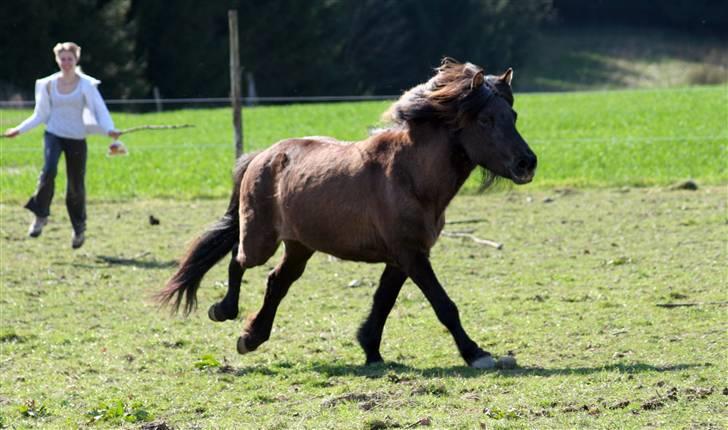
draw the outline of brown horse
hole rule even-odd
[[[443,229],[445,208],[477,165],[496,175],[522,185],[532,180],[538,160],[516,129],[511,87],[512,69],[499,76],[485,75],[480,67],[446,58],[429,81],[407,91],[385,114],[395,125],[361,142],[345,143],[331,138],[317,137],[284,140],[261,152],[242,156],[234,172],[234,190],[227,214],[193,244],[159,297],[163,303],[173,302],[177,310],[185,297],[187,314],[196,306],[196,291],[204,274],[232,249],[233,258],[229,266],[229,287],[224,299],[209,308],[209,316],[214,322],[237,318],[239,290],[244,270],[267,263],[282,241],[286,249],[280,264],[269,274],[264,302],[259,312],[250,316],[236,345],[240,354],[252,351],[269,338],[276,310],[292,283],[301,276],[311,255],[317,250],[346,260],[386,263],[369,315],[356,336],[366,355],[366,364],[383,361],[379,351],[384,324],[407,277],[411,278],[431,304],[439,320],[449,329],[465,362],[474,368],[492,368],[495,361],[464,332],[456,307],[436,277],[429,260],[429,252]]]

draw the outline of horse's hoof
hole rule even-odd
[[[508,355],[499,358],[496,363],[496,367],[499,369],[514,369],[518,366],[515,357]]]
[[[470,362],[470,367],[478,369],[493,369],[496,364],[495,360],[493,359],[491,355],[487,355],[480,357],[475,360],[471,363]]]
[[[237,350],[240,355],[245,354],[252,351],[252,350],[247,347],[245,342],[245,338],[241,335],[238,339],[237,344]]]
[[[383,358],[379,357],[380,358],[368,359],[365,362],[365,366],[373,366],[385,364]]]
[[[214,305],[211,305],[208,311],[208,315],[209,319],[215,322],[222,322],[223,320],[218,318],[215,311],[216,307],[216,304],[212,304]]]
[[[217,322],[223,322],[227,320],[234,320],[237,316],[237,312],[235,312],[235,315],[227,315],[225,314],[221,315],[222,311],[220,302],[215,304],[211,305],[208,311],[208,316],[212,321]]]

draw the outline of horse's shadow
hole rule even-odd
[[[458,377],[465,378],[476,378],[488,374],[496,374],[502,377],[529,377],[533,376],[546,377],[576,375],[587,375],[597,373],[614,371],[630,375],[651,372],[674,372],[688,369],[713,366],[711,363],[684,363],[669,365],[655,365],[644,363],[617,363],[591,367],[567,367],[557,368],[531,367],[518,367],[514,369],[493,369],[489,370],[475,369],[464,366],[418,368],[395,362],[372,365],[358,365],[315,362],[302,368],[313,371],[327,377],[350,376],[374,379],[385,377],[395,380],[408,375],[424,378]],[[254,373],[261,373],[269,375],[290,371],[293,366],[285,363],[273,368],[262,366],[253,366],[234,369],[230,368],[226,373],[232,373],[238,376],[242,376]]]
[[[103,255],[97,255],[93,263],[97,264],[81,263],[72,263],[74,266],[86,268],[95,268],[95,269],[113,266],[127,266],[142,269],[159,269],[172,268],[177,266],[178,262],[174,260],[164,261],[160,261],[153,259],[145,259],[133,257],[129,258]]]

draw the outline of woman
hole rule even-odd
[[[83,245],[86,220],[85,199],[85,175],[87,155],[87,144],[85,139],[88,133],[102,133],[116,139],[122,134],[115,128],[107,108],[97,88],[100,81],[81,73],[77,65],[80,58],[81,48],[73,42],[65,42],[56,44],[53,50],[60,71],[54,74],[36,81],[35,92],[35,108],[33,114],[19,125],[6,131],[3,136],[11,138],[28,131],[43,123],[47,124],[44,136],[44,163],[35,193],[25,205],[35,216],[27,234],[32,237],[38,237],[47,223],[54,191],[54,182],[61,153],[65,154],[67,177],[66,204],[73,229],[72,246],[75,250]]]

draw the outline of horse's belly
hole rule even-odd
[[[329,211],[325,213],[307,213],[303,211],[292,211],[282,224],[281,239],[298,241],[312,249],[333,255],[338,258],[355,261],[378,262],[387,261],[387,249],[374,224],[362,214],[355,214],[339,211]]]

